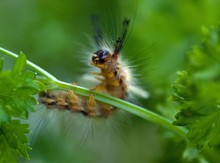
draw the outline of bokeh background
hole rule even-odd
[[[149,99],[138,99],[138,103],[142,106],[172,119],[175,111],[171,103],[167,101],[171,91],[171,84],[175,79],[177,70],[181,70],[185,68],[187,59],[187,52],[192,45],[201,43],[202,39],[201,30],[203,26],[210,27],[219,24],[220,13],[219,9],[220,1],[216,0],[141,0],[137,1],[133,0],[115,0],[107,1],[95,0],[91,1],[85,0],[78,1],[74,0],[0,0],[0,46],[16,53],[22,52],[27,55],[28,59],[46,70],[61,80],[69,82],[79,82],[81,77],[85,72],[87,66],[84,59],[92,57],[82,53],[90,43],[87,36],[92,37],[93,33],[89,18],[91,14],[98,14],[102,16],[102,19],[121,18],[126,17],[131,18],[132,29],[128,42],[124,48],[124,56],[131,64],[135,64],[135,72],[141,86],[150,92],[151,96]],[[56,112],[52,114],[40,110],[39,113],[33,114],[30,118],[32,132],[30,135],[30,142],[33,149],[30,153],[30,161],[21,159],[20,162],[35,162],[40,163],[55,162],[80,162],[85,163],[94,162],[98,163],[123,162],[128,163],[137,162],[141,163],[152,162],[181,162],[182,154],[185,144],[180,140],[167,131],[164,131],[161,127],[130,115],[119,116],[111,119],[106,122],[91,122],[84,117],[77,115],[70,116],[68,122],[61,113]],[[11,60],[6,58],[6,68],[11,65]],[[96,129],[91,129],[90,123]]]

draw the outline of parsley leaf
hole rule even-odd
[[[45,89],[42,83],[35,79],[36,74],[32,72],[25,70],[26,64],[26,57],[22,52],[16,60],[12,69],[13,70],[2,70],[3,66],[3,62],[4,61],[0,60],[0,162],[17,162],[16,160],[17,156],[20,156],[29,159],[27,151],[31,149],[28,145],[29,142],[26,134],[29,133],[29,126],[26,124],[21,124],[21,120],[18,118],[27,119],[30,111],[34,111],[34,106],[37,102],[33,95],[34,95]]]
[[[1,142],[0,148],[1,150],[0,154],[1,162],[5,162],[2,160],[13,159],[10,161],[15,160],[15,156],[12,155],[17,154],[26,158],[29,159],[29,157],[27,153],[27,151],[31,149],[28,145],[28,139],[25,134],[29,133],[29,128],[28,130],[29,125],[20,123],[20,120],[11,120],[13,121],[5,122],[1,122],[0,125],[0,144]]]
[[[36,103],[36,99],[31,95],[36,95],[39,91],[43,89],[43,84],[42,84],[38,81],[34,79],[36,75],[32,72],[28,71],[24,71],[25,66],[26,62],[26,57],[22,53],[16,61],[12,69],[12,71],[1,71],[0,74],[0,110],[4,110],[4,112],[8,115],[15,117],[19,117],[25,119],[29,118],[28,117],[28,112],[33,111],[34,111],[34,106]]]
[[[215,28],[210,30],[203,28],[204,33],[206,34],[204,41],[201,46],[194,46],[189,53],[189,60],[188,69],[185,71],[178,72],[178,77],[173,86],[172,99],[178,103],[178,107],[180,111],[176,116],[176,120],[174,123],[175,125],[186,126],[190,129],[187,136],[190,141],[190,144],[198,148],[202,148],[206,144],[210,146],[210,147],[214,147],[220,144],[220,102],[220,36],[220,28]]]

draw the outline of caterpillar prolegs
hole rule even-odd
[[[127,67],[124,67],[120,60],[120,54],[123,46],[126,40],[127,33],[128,29],[129,21],[130,20],[124,19],[122,26],[122,30],[121,34],[117,39],[114,44],[114,48],[110,51],[108,47],[105,46],[105,42],[102,31],[100,29],[97,24],[97,18],[93,17],[92,19],[95,32],[95,40],[97,48],[100,48],[91,56],[91,65],[92,65],[100,69],[100,72],[91,72],[99,82],[93,89],[93,90],[116,97],[122,99],[126,100],[128,96],[129,87],[130,87],[129,71]],[[86,116],[95,117],[108,117],[118,109],[114,107],[97,101],[96,102],[93,95],[90,95],[89,98],[84,97],[74,94],[72,90],[64,91],[49,90],[46,92],[44,92],[39,95],[39,102],[45,105],[49,109],[53,108],[57,108],[61,110],[69,110],[72,112],[76,112],[81,113]]]

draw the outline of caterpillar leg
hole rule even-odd
[[[91,117],[107,117],[111,115],[111,114],[117,109],[112,106],[107,104],[102,103],[98,102],[97,104],[94,98],[94,95],[90,95],[88,101],[88,112],[87,112],[88,114],[87,115]]]
[[[72,90],[68,90],[67,92],[67,96],[68,98],[67,99],[68,107],[71,111],[76,112],[80,112],[81,111],[79,103],[79,98]]]
[[[99,76],[103,76],[103,74],[99,72],[91,72],[91,74]]]
[[[106,104],[102,104],[102,108],[101,113],[103,117],[110,117],[108,116],[112,115],[112,113],[116,111],[116,108],[110,105]]]
[[[89,97],[88,102],[88,116],[94,117],[97,116],[97,111],[96,113],[97,106],[96,102],[94,98],[94,95],[91,94]]]
[[[116,108],[110,105],[102,103],[103,102],[96,102],[94,98],[94,95],[90,95],[89,97],[90,105],[92,105],[89,107],[93,108],[91,106],[93,106],[94,108],[92,109],[96,109],[95,113],[97,114],[94,116],[104,117],[109,117],[116,109]],[[98,85],[94,88],[92,90],[100,92],[107,94],[109,93],[106,90],[106,89],[105,85],[99,84],[101,85]],[[95,106],[94,106],[93,102],[95,102]]]

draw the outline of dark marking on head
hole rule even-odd
[[[109,54],[110,54],[109,51],[105,50],[99,50],[95,52],[92,57],[92,62],[96,64],[102,64],[106,62],[106,59]]]

